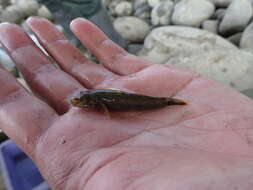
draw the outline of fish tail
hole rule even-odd
[[[167,98],[167,101],[168,105],[187,105],[187,102],[181,99],[173,98]]]

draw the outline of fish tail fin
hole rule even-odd
[[[186,105],[189,104],[185,101],[181,99],[173,98],[167,98],[168,105]]]

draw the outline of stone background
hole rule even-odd
[[[218,81],[238,91],[253,89],[253,0],[102,0],[102,1],[112,18],[114,28],[129,42],[128,50],[133,53],[146,59],[158,64],[163,64],[168,63],[187,68]],[[44,17],[54,22],[52,15],[45,6],[38,4],[36,0],[0,0],[0,22],[10,22],[19,24],[28,32],[32,39],[37,40],[29,30],[25,23],[26,18],[33,15]],[[0,62],[9,71],[25,86],[27,85],[11,60],[0,46]],[[63,28],[55,23],[59,30]],[[0,190],[5,189],[0,186]]]

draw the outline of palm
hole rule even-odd
[[[111,43],[90,23],[78,20],[73,24],[72,29],[80,39],[105,66],[95,65],[87,60],[72,46],[45,20],[34,18],[28,22],[32,29],[39,38],[46,49],[68,75],[50,66],[40,54],[20,29],[12,25],[1,25],[0,30],[0,39],[9,51],[35,93],[44,98],[58,113],[57,115],[49,106],[25,93],[21,106],[26,101],[35,101],[25,108],[11,105],[4,106],[0,115],[1,123],[5,132],[17,142],[35,161],[50,185],[56,189],[146,189],[220,189],[231,189],[235,188],[248,189],[252,186],[252,151],[250,145],[252,141],[253,111],[252,101],[234,91],[212,81],[200,77],[188,71],[167,65],[153,65],[128,54]],[[91,110],[83,110],[69,107],[69,99],[74,93],[87,88],[114,88],[131,91],[154,96],[174,96],[182,98],[188,101],[190,105],[170,107],[153,111],[111,113],[111,119],[102,112]],[[9,80],[7,85],[1,91],[6,91],[1,96],[3,100],[10,100],[5,97],[9,94],[15,95],[17,90],[10,90],[13,85]],[[23,111],[31,113],[27,120],[19,118],[18,111]],[[6,122],[6,113],[11,113],[15,124]],[[7,39],[6,30],[12,37],[17,36],[14,41],[2,39],[4,35]],[[22,133],[17,136],[15,130],[23,124]],[[27,54],[34,57],[37,61],[31,61]],[[83,33],[91,34],[88,39]]]

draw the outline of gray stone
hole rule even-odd
[[[133,8],[132,3],[125,1],[121,1],[123,2],[120,2],[116,5],[115,10],[115,15],[118,16],[128,16],[132,14],[133,10]]]
[[[238,33],[237,33],[227,38],[228,40],[237,46],[239,46],[242,35],[242,33],[240,32]]]
[[[121,1],[122,3],[122,0],[113,0],[113,2],[112,0],[108,6],[108,9],[110,13],[110,14],[115,15],[116,15],[116,14],[115,10],[117,6]]]
[[[129,44],[127,50],[129,53],[136,55],[138,55],[139,51],[143,48],[143,44]]]
[[[147,0],[134,0],[133,4],[134,6],[134,10],[138,9],[139,8],[145,6],[143,5],[148,5],[148,4]]]
[[[219,22],[216,20],[207,20],[202,23],[202,27],[203,29],[213,33],[216,34],[217,34],[218,30],[218,26]]]
[[[151,15],[151,20],[153,25],[166,25],[170,24],[171,17],[174,6],[174,3],[170,1],[166,1],[158,4],[153,8]]]
[[[142,19],[147,20],[150,18],[151,12],[150,14],[151,10],[151,7],[148,5],[147,0],[135,0],[134,3],[134,16],[135,16]]]
[[[46,6],[42,5],[38,10],[37,14],[40,18],[41,17],[45,18],[49,20],[53,20],[53,16],[51,12],[50,12]]]
[[[10,0],[0,0],[0,5],[5,8],[6,7],[10,5],[11,4]]]
[[[117,32],[125,39],[130,41],[131,42],[142,42],[150,30],[150,26],[143,20],[136,17],[128,16],[126,17],[118,17],[114,22],[114,27]]]
[[[102,4],[106,7],[108,7],[112,0],[101,0]]]
[[[212,19],[214,19],[220,21],[223,19],[226,13],[226,9],[220,8],[216,10],[212,17]]]
[[[228,5],[234,0],[208,0],[212,2],[213,2],[216,7],[228,7]]]
[[[17,3],[17,5],[20,10],[24,15],[28,17],[28,16],[35,15],[37,12],[40,6],[38,2],[35,0],[19,0]]]
[[[9,56],[3,48],[0,48],[0,63],[7,71],[12,72],[14,69],[15,71],[15,65],[11,58]]]
[[[253,22],[251,22],[251,24],[247,26],[247,27],[244,31],[242,35],[242,37],[240,43],[240,48],[248,48],[253,50]]]
[[[174,11],[172,17],[172,23],[176,25],[181,25],[198,27],[201,25],[204,20],[206,20],[211,17],[214,12],[215,8],[213,4],[207,0],[181,0],[180,2],[175,5]]]
[[[243,31],[245,27],[246,27],[252,16],[253,12],[251,4],[252,3],[248,0],[236,0],[232,2],[228,8],[224,17],[219,27],[219,32],[224,35],[226,36]]]
[[[172,0],[148,0],[148,2],[149,6],[154,7],[161,3],[161,2],[165,2],[168,1],[172,2]]]
[[[197,54],[202,51],[206,50],[221,49],[239,49],[235,45],[224,39],[219,36],[204,30],[197,29],[197,28],[177,26],[166,26],[164,27],[156,28],[147,36],[145,40],[144,47],[139,54],[142,57],[147,60],[151,61],[155,63],[165,63],[169,58],[176,57],[181,55],[185,55],[185,56],[193,54]]]
[[[31,92],[31,90],[26,81],[22,78],[17,78],[18,82],[26,89],[30,92]]]
[[[12,6],[9,6],[5,9],[3,11],[1,15],[0,16],[1,23],[2,22],[18,23],[25,18],[25,16],[21,10],[20,10],[18,6],[14,5],[10,5]]]
[[[232,49],[213,49],[215,50],[205,51],[200,52],[197,54],[193,54],[189,56],[185,56],[175,57],[169,60],[167,63],[175,65],[189,69],[198,73],[216,80],[216,81],[220,82],[229,87],[231,87],[240,91],[243,90],[253,88],[253,53],[248,52],[240,50]]]

